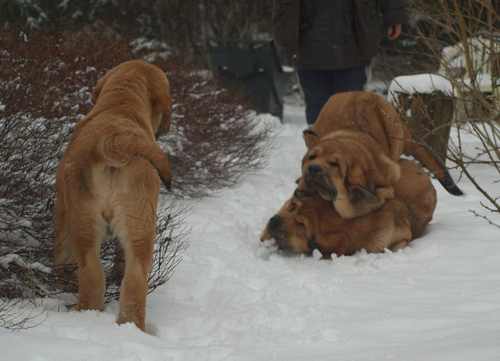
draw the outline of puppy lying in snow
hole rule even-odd
[[[351,219],[345,219],[340,216],[330,201],[326,201],[317,192],[306,190],[296,190],[294,194],[274,216],[269,220],[261,237],[262,242],[271,239],[275,239],[280,249],[293,252],[310,254],[317,248],[322,254],[324,258],[330,258],[333,253],[337,255],[351,255],[363,249],[370,253],[382,252],[387,248],[394,252],[408,245],[410,241],[420,236],[431,220],[436,206],[436,192],[427,174],[414,162],[401,159],[398,163],[401,168],[401,177],[394,185],[394,198],[387,200],[381,208],[366,215]]]

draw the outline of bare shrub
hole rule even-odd
[[[46,317],[41,316],[43,311],[37,311],[29,305],[27,301],[21,299],[5,300],[0,299],[0,327],[14,331],[35,327],[44,321],[45,321]],[[28,322],[35,319],[38,320],[34,324],[27,326]]]
[[[174,177],[173,187],[177,196],[199,196],[232,184],[244,173],[263,165],[270,138],[271,126],[257,122],[248,108],[240,103],[240,97],[221,90],[208,74],[190,69],[180,58],[169,55],[169,48],[159,43],[135,42],[130,46],[130,39],[119,37],[106,31],[90,34],[84,31],[67,30],[49,33],[35,31],[26,34],[19,30],[11,30],[0,34],[0,57],[0,281],[0,298],[4,300],[19,297],[30,299],[41,296],[52,296],[58,293],[53,287],[56,282],[65,284],[76,293],[76,284],[67,279],[58,279],[52,271],[53,211],[56,166],[74,125],[91,108],[90,93],[98,78],[118,63],[135,58],[146,58],[166,71],[171,84],[175,107],[170,133],[159,140],[169,157]],[[150,291],[167,281],[178,263],[187,244],[188,230],[184,222],[194,203],[176,202],[170,194],[166,203],[159,206],[156,244],[152,269],[150,273]],[[114,243],[109,241],[102,249],[108,287],[106,296],[108,300],[117,296],[122,274]]]
[[[444,0],[440,1],[424,0],[413,3],[411,22],[400,55],[404,53],[406,72],[411,68],[411,73],[438,73],[446,77],[451,83],[456,95],[453,123],[458,129],[458,140],[444,145],[448,148],[447,159],[467,177],[486,200],[482,204],[487,211],[498,215],[500,211],[500,193],[486,189],[489,187],[474,175],[475,166],[489,167],[498,174],[497,184],[500,180],[500,33],[500,22],[499,3],[491,0],[462,1],[456,0]],[[474,151],[466,149],[461,136],[467,132],[479,140],[480,147]],[[392,73],[401,74],[401,69],[392,69]],[[432,119],[433,115],[428,113],[427,119]],[[484,214],[479,216],[488,219]]]
[[[215,190],[234,185],[241,175],[260,168],[265,164],[267,155],[277,123],[261,121],[250,108],[242,93],[226,90],[219,86],[207,70],[196,70],[185,66],[180,58],[176,56],[164,57],[160,45],[154,43],[147,48],[148,53],[147,58],[166,72],[171,86],[174,105],[170,132],[158,139],[159,144],[169,155],[174,174],[173,192],[177,195],[196,197],[203,196]],[[137,57],[145,57],[144,50],[134,52]],[[135,44],[139,49],[141,44]]]
[[[133,1],[125,0],[103,1],[66,1],[61,3],[41,0],[0,0],[0,23],[23,27],[25,29],[40,29],[49,26],[58,26],[66,19],[71,19],[81,26],[101,27],[105,25],[122,32],[131,28],[138,30],[142,36],[163,40],[183,54],[206,66],[208,62],[204,45],[207,36],[259,39],[264,36],[269,40],[271,32],[271,11],[272,3],[268,0],[256,0],[249,2],[236,2],[232,0],[153,0]]]
[[[0,100],[2,107],[0,130],[0,200],[1,221],[0,226],[0,276],[3,281],[0,297],[5,298],[21,297],[31,299],[53,293],[52,253],[55,171],[60,157],[74,125],[91,107],[90,91],[100,75],[94,65],[103,66],[103,62],[108,64],[128,54],[127,47],[113,46],[114,39],[106,37],[99,39],[86,37],[81,34],[76,40],[68,34],[59,33],[55,36],[44,33],[37,33],[32,37],[17,30],[2,34],[0,48],[5,49],[0,55],[1,59]],[[107,45],[110,51],[100,56],[98,49]]]

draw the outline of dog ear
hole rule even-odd
[[[298,215],[295,219],[296,222],[303,225],[305,230],[305,233],[307,244],[310,253],[311,252],[318,247],[317,246],[315,238],[315,233],[313,221],[312,223],[309,219],[309,218],[303,215]]]
[[[358,163],[354,163],[349,165],[345,179],[346,183],[346,189],[348,193],[351,203],[357,203],[363,200],[367,201],[370,203],[376,203],[381,200],[375,193],[373,181],[370,176],[362,166]]]
[[[307,129],[303,131],[303,138],[305,142],[307,148],[310,149],[312,148],[319,143],[320,138],[319,137],[315,131],[311,129]]]
[[[295,219],[296,222],[301,224],[305,227],[306,233],[307,238],[312,237],[314,232],[313,231],[313,225],[309,218],[301,214],[300,214],[296,216]]]
[[[355,187],[359,187],[361,184],[364,188],[369,190],[373,190],[374,186],[373,181],[369,173],[363,166],[356,162],[349,162],[352,164],[348,164],[346,168],[346,172],[345,179],[350,186],[349,188]]]
[[[349,198],[351,202],[351,203],[356,204],[360,202],[361,201],[367,201],[368,203],[375,204],[380,202],[383,200],[376,194],[371,192],[363,187],[357,186],[356,186],[349,189]]]
[[[151,103],[153,114],[161,115],[161,119],[158,128],[157,133],[158,135],[163,134],[168,132],[170,125],[172,114],[172,100],[171,96],[169,83],[165,75],[160,79],[155,79],[156,85],[155,83],[151,91]]]
[[[94,88],[92,92],[91,98],[93,104],[96,104],[97,100],[108,77],[107,74],[104,77],[99,80],[97,84]]]
[[[169,131],[172,114],[172,100],[170,96],[170,94],[167,94],[169,95],[164,97],[163,101],[156,105],[156,110],[158,110],[162,117],[161,120],[158,131],[161,134],[167,133]]]
[[[99,96],[106,82],[107,82],[111,75],[112,75],[116,72],[117,68],[115,67],[110,70],[100,79],[99,80],[97,84],[93,89],[91,98],[94,105],[96,103]]]

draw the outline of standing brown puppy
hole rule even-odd
[[[118,323],[134,322],[141,330],[145,330],[145,308],[148,289],[148,275],[151,267],[156,229],[156,213],[161,181],[170,188],[171,174],[167,157],[155,142],[155,138],[169,129],[172,107],[169,83],[164,72],[155,66],[144,61],[132,60],[121,64],[110,70],[98,83],[91,96],[95,106],[76,126],[57,170],[57,198],[55,208],[55,237],[54,248],[56,271],[71,263],[77,262],[79,290],[77,310],[97,309],[104,310],[105,277],[100,258],[101,243],[107,239],[117,237],[126,259],[125,272],[121,287]]]

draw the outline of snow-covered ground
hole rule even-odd
[[[171,280],[148,296],[147,319],[149,334],[143,333],[130,324],[119,326],[115,323],[119,303],[112,302],[105,312],[70,312],[52,299],[41,302],[47,310],[26,324],[38,326],[16,332],[0,329],[0,361],[74,361],[78,360],[155,361],[165,360],[208,361],[224,360],[233,361],[324,361],[339,360],[500,361],[500,231],[469,211],[474,210],[484,215],[494,217],[481,207],[482,197],[466,179],[461,179],[459,185],[466,195],[462,197],[451,196],[435,181],[439,205],[425,234],[397,253],[367,254],[362,252],[350,257],[341,257],[329,262],[261,250],[259,236],[267,221],[291,195],[300,172],[300,160],[305,151],[301,135],[304,126],[303,107],[288,105],[285,109],[285,121],[267,167],[258,173],[243,178],[237,186],[200,202],[187,220],[192,227],[189,247]],[[477,180],[487,189],[499,188],[494,170],[476,166],[474,172]],[[466,148],[472,151],[477,141],[465,136]],[[32,315],[44,311],[39,306]],[[32,310],[28,304],[23,312]]]

